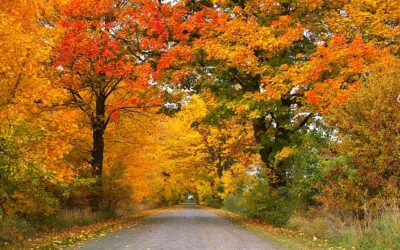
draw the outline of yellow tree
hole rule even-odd
[[[354,35],[358,34],[362,36],[363,40],[381,49],[387,48],[394,54],[399,55],[400,49],[400,32],[399,28],[400,22],[400,6],[397,1],[385,0],[353,0],[351,1],[347,1],[340,10],[332,10],[330,17],[327,20],[332,30],[337,33],[345,36],[351,39]]]
[[[183,190],[194,192],[197,190],[204,195],[215,196],[211,199],[218,199],[218,187],[222,185],[222,179],[228,172],[226,180],[244,172],[255,161],[254,157],[251,153],[255,146],[255,143],[252,136],[251,126],[243,122],[238,119],[216,121],[207,120],[208,113],[213,110],[214,106],[212,94],[204,94],[200,96],[196,95],[192,96],[189,102],[183,106],[182,110],[163,124],[161,132],[162,138],[160,147],[162,154],[159,161],[171,181],[174,180],[178,188]]]
[[[0,149],[6,153],[1,156],[1,187],[0,196],[3,211],[8,215],[19,213],[48,213],[54,211],[58,203],[55,198],[60,198],[66,186],[74,180],[76,173],[69,163],[63,159],[70,150],[73,136],[77,131],[75,124],[78,117],[76,112],[72,112],[68,110],[58,111],[50,111],[42,108],[63,100],[64,92],[52,85],[51,70],[47,67],[50,62],[50,50],[58,36],[58,31],[52,28],[52,21],[55,17],[57,6],[57,1],[38,1],[1,1],[0,6],[0,51],[3,55],[0,59],[0,89],[2,93],[0,101],[1,136],[4,140]]]
[[[109,142],[105,150],[106,154],[105,163],[105,191],[107,199],[118,199],[118,196],[136,204],[141,203],[157,204],[160,200],[160,190],[162,187],[162,171],[159,167],[156,156],[159,142],[158,135],[160,124],[161,116],[156,113],[157,109],[152,109],[128,114],[111,124],[105,136],[106,140]],[[123,172],[122,176],[115,175],[117,171]],[[121,185],[125,187],[125,191],[120,191]]]

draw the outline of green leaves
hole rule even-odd
[[[48,171],[41,166],[40,158],[29,155],[29,147],[38,142],[43,138],[43,131],[39,130],[37,134],[34,128],[21,121],[13,121],[15,122],[3,123],[0,132],[0,199],[2,200],[1,215],[12,217],[15,215],[44,213],[48,214],[54,211],[58,206],[58,201],[53,192],[58,189],[54,173]]]

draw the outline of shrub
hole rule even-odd
[[[222,199],[221,198],[218,194],[218,190],[222,190],[221,189],[222,184],[220,183],[211,185],[209,182],[204,182],[197,188],[197,192],[199,197],[199,202],[208,206],[215,207],[221,207],[222,203]]]
[[[258,183],[246,194],[247,210],[247,215],[252,218],[258,218],[270,224],[277,226],[281,226],[285,225],[288,221],[294,209],[292,202],[288,198],[285,190],[273,190],[261,180],[258,180]]]
[[[378,73],[374,72],[353,97],[348,100],[345,104],[332,110],[326,121],[337,130],[335,134],[337,140],[331,142],[331,154],[328,158],[323,170],[323,176],[325,180],[323,191],[318,198],[326,208],[336,209],[338,207],[359,213],[362,218],[365,206],[374,206],[378,209],[381,203],[388,199],[400,199],[400,173],[399,169],[400,163],[400,138],[399,134],[400,128],[400,103],[396,101],[400,90],[398,64],[394,64]]]
[[[235,195],[228,196],[222,203],[224,207],[229,210],[243,215],[250,218],[258,218],[270,224],[278,226],[282,226],[286,224],[290,216],[294,210],[294,206],[287,194],[287,191],[283,188],[279,190],[270,188],[267,182],[267,179],[260,175],[254,179],[253,183],[244,190]]]
[[[222,203],[223,208],[230,211],[247,216],[246,210],[247,212],[247,210],[243,203],[243,197],[238,195],[232,195],[227,197],[226,197],[224,201]]]
[[[17,215],[27,215],[38,214],[47,215],[53,213],[58,207],[59,203],[55,194],[61,189],[60,182],[55,178],[54,173],[48,171],[42,166],[40,161],[34,161],[35,157],[30,154],[28,145],[37,143],[43,139],[42,132],[34,130],[22,122],[17,121],[6,124],[2,124],[0,131],[0,219]]]

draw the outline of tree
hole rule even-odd
[[[330,27],[326,25],[325,14],[344,6],[342,1],[333,2],[315,1],[271,1],[261,4],[256,1],[216,1],[218,7],[212,8],[204,7],[201,12],[203,25],[197,29],[198,37],[193,43],[196,64],[193,68],[196,73],[195,82],[203,89],[211,90],[217,96],[219,105],[213,117],[226,119],[238,114],[252,123],[254,134],[262,161],[270,173],[270,185],[276,188],[287,186],[287,172],[284,166],[274,164],[275,155],[290,143],[290,138],[301,130],[306,129],[307,124],[333,104],[341,103],[358,89],[361,75],[377,57],[375,48],[364,43],[360,37],[355,37],[350,41],[331,33]]]
[[[160,152],[157,159],[160,169],[168,175],[168,181],[166,189],[170,188],[169,185],[173,183],[178,190],[184,190],[183,193],[196,193],[200,196],[198,201],[203,202],[206,198],[210,203],[220,199],[222,192],[223,183],[230,184],[229,179],[240,175],[245,171],[252,168],[252,164],[258,160],[251,153],[255,146],[255,142],[251,135],[251,126],[245,124],[240,120],[222,120],[217,124],[206,121],[209,112],[213,111],[215,105],[212,93],[204,93],[201,95],[195,95],[191,96],[190,101],[182,106],[182,110],[169,119],[167,119],[161,124],[160,137]]]
[[[254,161],[254,158],[251,154],[255,147],[255,142],[251,135],[252,129],[246,121],[239,119],[232,119],[228,120],[218,119],[219,120],[214,119],[212,112],[214,112],[217,106],[214,101],[215,95],[205,92],[200,96],[194,96],[191,104],[186,108],[190,108],[193,104],[198,110],[202,105],[205,113],[192,122],[191,126],[197,133],[201,135],[201,142],[208,157],[207,156],[208,165],[215,170],[218,178],[222,178],[225,172],[232,171],[231,167],[235,165],[243,165],[244,168],[248,168]]]
[[[58,1],[36,1],[1,1],[0,6],[1,11],[0,16],[0,51],[3,55],[0,59],[0,89],[2,93],[0,100],[0,159],[1,177],[0,198],[3,212],[8,216],[36,214],[48,214],[54,212],[69,186],[76,180],[76,168],[69,162],[65,158],[72,148],[72,142],[77,132],[77,113],[69,110],[59,110],[50,112],[42,107],[63,99],[63,92],[52,84],[52,74],[49,66],[52,44],[58,37],[58,30],[51,28],[51,22],[55,17]]]
[[[399,134],[400,130],[399,122],[400,116],[399,104],[396,99],[400,90],[398,82],[399,74],[396,67],[390,68],[386,67],[381,71],[376,71],[352,98],[344,105],[332,111],[328,117],[329,124],[337,129],[336,139],[331,146],[331,157],[325,157],[328,161],[324,170],[326,181],[323,194],[318,197],[329,208],[334,208],[338,206],[351,211],[366,212],[370,209],[375,212],[392,199],[399,199],[399,182],[400,174],[399,170],[400,162],[400,138]],[[398,65],[398,61],[394,60],[388,65]]]
[[[162,199],[160,192],[163,182],[162,165],[159,161],[159,156],[163,153],[158,151],[159,147],[159,143],[160,121],[165,118],[157,113],[158,108],[135,114],[126,114],[116,121],[111,123],[105,135],[107,143],[105,150],[105,164],[104,168],[107,178],[112,178],[129,187],[131,191],[120,194],[115,191],[116,197],[125,195],[127,201],[131,203],[143,203],[153,205],[159,204]],[[125,171],[124,176],[119,179],[109,170],[118,170],[117,165]]]
[[[0,89],[2,93],[0,100],[0,109],[8,109],[11,114],[11,110],[17,113],[22,113],[33,109],[37,109],[39,102],[45,102],[40,98],[46,90],[50,97],[56,91],[51,85],[49,81],[49,72],[46,66],[49,63],[50,51],[54,41],[57,37],[57,31],[51,29],[47,26],[41,20],[46,18],[50,20],[54,17],[54,9],[56,9],[56,1],[49,1],[45,7],[43,0],[35,0],[33,5],[25,1],[2,1],[0,4],[1,13],[0,28],[0,34],[1,40],[0,44],[2,57],[0,59]]]
[[[96,0],[84,1],[72,0],[68,5],[64,6],[59,24],[65,29],[65,33],[54,51],[55,55],[55,65],[60,73],[59,85],[67,91],[70,97],[67,105],[79,108],[87,117],[91,126],[93,146],[91,152],[91,161],[93,176],[102,176],[104,153],[104,134],[110,121],[118,118],[121,112],[131,112],[136,109],[152,106],[159,106],[161,102],[157,89],[153,84],[158,63],[161,54],[169,49],[168,41],[175,39],[174,26],[170,25],[179,21],[174,13],[174,7],[154,1],[122,1],[112,0],[102,1]]]
[[[373,1],[369,0],[354,0],[350,1],[346,1],[341,10],[332,12],[332,16],[326,20],[335,33],[341,34],[350,39],[356,34],[362,35],[363,40],[381,49],[389,49],[394,54],[398,56],[400,55],[400,44],[399,40],[400,32],[398,28],[400,16],[400,7],[397,2],[388,0],[377,0]]]

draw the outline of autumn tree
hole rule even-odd
[[[0,199],[2,216],[16,216],[34,214],[49,214],[55,212],[60,203],[60,198],[66,194],[69,187],[77,178],[75,170],[65,158],[72,148],[72,141],[77,132],[77,113],[69,110],[50,111],[42,108],[54,102],[63,100],[63,91],[52,84],[51,63],[51,48],[58,36],[59,32],[51,27],[51,22],[55,19],[59,1],[43,1],[39,0],[29,2],[25,1],[1,1],[0,6],[1,12],[0,24],[1,50],[2,56],[0,60],[0,89],[2,93],[0,103],[0,159],[1,174]]]
[[[327,14],[343,7],[343,1],[332,2],[311,1],[268,1],[262,4],[258,1],[215,1],[215,8],[204,7],[199,13],[202,24],[197,30],[198,38],[193,42],[195,61],[194,69],[196,77],[194,85],[200,88],[211,90],[218,97],[219,105],[209,118],[215,120],[228,118],[237,115],[244,117],[251,122],[261,158],[266,168],[270,173],[269,183],[276,188],[286,186],[287,182],[287,172],[284,166],[274,163],[275,155],[292,142],[290,138],[301,130],[307,129],[307,124],[313,122],[313,118],[334,104],[341,103],[357,89],[363,72],[378,57],[375,48],[364,43],[360,36],[354,36],[350,41],[332,33],[325,20]]]
[[[109,193],[105,199],[111,201],[120,199],[119,205],[136,204],[141,204],[158,205],[162,199],[161,190],[163,187],[163,171],[162,164],[169,164],[165,162],[160,163],[159,141],[160,133],[160,126],[161,122],[164,118],[162,114],[157,114],[158,108],[154,108],[143,112],[121,116],[117,121],[111,123],[105,135],[107,143],[105,149],[105,156],[104,175],[110,184],[104,187],[105,191]],[[114,173],[120,173],[121,177],[119,179]],[[126,188],[121,193],[121,186]]]
[[[204,93],[201,95],[195,95],[191,96],[190,100],[182,106],[182,110],[169,119],[165,119],[161,124],[160,131],[160,152],[157,158],[159,168],[168,175],[167,185],[166,189],[169,189],[172,183],[178,190],[183,190],[184,193],[190,193],[197,194],[200,202],[204,202],[205,198],[210,204],[221,199],[224,182],[232,191],[233,179],[251,168],[256,159],[251,152],[255,148],[255,144],[251,131],[251,126],[245,124],[238,120],[222,120],[217,124],[206,121],[208,113],[214,110],[216,104],[211,93]]]
[[[327,20],[332,30],[336,33],[341,34],[350,39],[356,34],[362,35],[363,40],[381,49],[388,49],[395,55],[399,56],[400,48],[400,30],[399,32],[400,9],[399,2],[387,0],[378,0],[374,1],[368,0],[354,0],[350,1],[346,1],[339,11],[332,11],[331,16]]]
[[[330,155],[324,156],[328,161],[324,170],[326,182],[324,186],[324,192],[318,197],[327,207],[333,209],[339,206],[348,211],[367,212],[378,212],[386,202],[399,199],[399,178],[400,154],[399,147],[400,143],[399,130],[400,103],[396,100],[400,91],[398,82],[399,74],[395,67],[391,68],[386,67],[381,72],[375,72],[353,97],[344,105],[333,110],[328,117],[329,124],[337,129],[337,140],[332,142]],[[397,61],[391,61],[391,65],[398,65]]]
[[[92,140],[91,161],[93,176],[102,176],[104,153],[104,134],[111,119],[117,119],[121,112],[129,112],[135,109],[161,104],[155,87],[151,82],[155,80],[154,72],[157,70],[158,60],[162,54],[170,48],[167,41],[177,39],[173,31],[171,23],[178,23],[179,19],[170,5],[165,5],[155,1],[120,1],[112,0],[102,1],[94,0],[81,2],[73,0],[63,8],[59,24],[65,29],[65,33],[54,51],[55,57],[55,63],[60,75],[59,84],[71,95],[67,105],[79,108],[89,119],[92,132]]]
[[[251,154],[255,147],[255,142],[251,136],[252,129],[245,120],[237,119],[232,119],[228,120],[220,119],[217,121],[212,118],[212,114],[218,106],[214,101],[215,95],[205,92],[200,96],[194,96],[192,102],[188,108],[193,105],[199,109],[202,105],[205,112],[203,115],[194,120],[191,125],[194,130],[201,135],[201,141],[208,156],[207,158],[208,164],[214,168],[219,179],[220,177],[221,179],[226,171],[230,171],[232,166],[239,164],[243,165],[246,169],[254,160]]]

